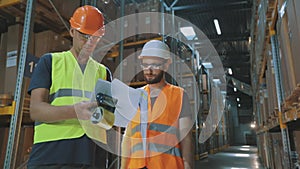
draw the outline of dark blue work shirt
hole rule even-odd
[[[31,154],[28,162],[28,166],[44,165],[51,164],[79,164],[96,166],[98,168],[105,168],[105,159],[107,152],[96,144],[89,138],[85,135],[79,138],[39,143],[33,145]],[[51,85],[52,81],[51,77],[52,67],[52,54],[46,54],[41,57],[33,73],[28,91],[31,95],[31,91],[37,88],[45,88],[50,90]],[[111,75],[108,69],[108,80],[111,80]]]

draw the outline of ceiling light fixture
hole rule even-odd
[[[212,69],[213,67],[212,63],[210,62],[203,62],[202,65],[207,69]]]
[[[234,74],[233,73],[231,68],[228,68],[228,74],[230,75]]]
[[[219,79],[213,79],[213,82],[216,84],[221,84],[221,80]]]
[[[193,28],[194,27],[188,26],[190,27],[181,27],[180,30],[183,35],[188,39],[186,40],[193,40],[196,36],[196,34]]]
[[[108,4],[110,1],[111,0],[101,0],[106,4]]]
[[[214,22],[216,30],[218,35],[221,35],[221,31],[218,19],[214,19]]]
[[[233,92],[237,92],[237,88],[235,86],[233,90],[235,91]]]
[[[240,100],[240,98],[235,99],[237,100],[238,103]]]

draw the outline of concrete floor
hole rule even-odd
[[[198,161],[196,161],[196,169],[264,169],[263,165],[261,164],[257,154],[257,149],[256,147],[246,146],[233,146],[221,152],[211,155],[207,156],[209,157]]]

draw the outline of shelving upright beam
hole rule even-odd
[[[282,121],[282,109],[281,105],[283,102],[283,97],[284,99],[282,84],[281,71],[279,57],[279,51],[278,38],[275,31],[276,30],[270,29],[270,34],[272,50],[272,55],[273,59],[275,76],[276,88],[277,98],[278,102],[279,114],[280,127],[281,129],[282,139],[284,151],[284,161],[286,164],[284,165],[288,168],[286,169],[290,169],[292,168],[291,157],[290,143],[288,129],[287,125]]]
[[[19,64],[17,78],[16,87],[14,96],[14,100],[16,103],[15,111],[13,115],[11,117],[9,133],[4,164],[4,169],[6,169],[15,168],[14,164],[15,163],[11,161],[15,161],[15,154],[12,153],[16,151],[14,145],[17,145],[18,139],[15,139],[16,134],[16,130],[18,134],[19,133],[21,125],[20,126],[20,122],[22,119],[22,110],[21,112],[20,109],[20,105],[22,90],[23,77],[24,73],[26,59],[28,43],[29,35],[31,29],[32,17],[32,12],[35,4],[35,0],[27,0],[26,12],[25,13],[24,24],[23,31],[21,48],[19,58]]]

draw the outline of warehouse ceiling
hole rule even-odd
[[[139,12],[139,5],[151,1],[150,5],[164,4],[164,11],[171,14],[173,9],[175,15],[189,21],[199,28],[211,41],[219,55],[224,67],[224,72],[231,68],[233,73],[230,77],[235,79],[246,85],[251,85],[250,46],[250,35],[253,0],[163,0],[125,0],[125,8],[132,6],[137,6],[133,12]],[[97,5],[104,14],[106,21],[108,22],[117,18],[121,15],[119,11],[122,0],[100,0],[96,1],[68,0],[63,1],[57,0],[37,0],[34,10],[34,32],[38,32],[43,30],[50,29],[67,37],[68,33],[67,28],[68,24],[68,20],[75,8],[81,4],[91,2],[97,3]],[[20,3],[14,4],[8,6],[0,7],[0,32],[7,32],[7,26],[17,23],[23,23],[26,6],[26,1],[20,1]],[[233,91],[234,86],[232,80],[228,79],[227,91],[228,99],[235,102],[238,96],[240,99],[241,109],[252,109],[252,97],[241,90]],[[218,36],[213,20],[218,18],[222,34]],[[54,8],[61,14],[62,18],[59,18]],[[150,6],[148,9],[152,11]],[[63,10],[64,8],[69,10]]]
[[[165,12],[171,14],[173,9],[175,15],[187,20],[199,28],[211,41],[218,53],[223,64],[225,73],[230,67],[233,73],[231,76],[227,74],[227,95],[229,100],[236,102],[236,98],[240,98],[239,104],[241,105],[240,109],[252,110],[252,99],[251,92],[245,92],[240,88],[235,92],[233,87],[236,87],[231,79],[232,78],[240,82],[244,86],[249,86],[251,91],[251,76],[250,53],[250,33],[252,17],[253,0],[163,0]],[[144,3],[148,0],[125,0],[126,5]],[[218,19],[222,34],[218,36],[213,19]],[[112,0],[112,3],[119,7],[121,6],[121,0]],[[251,112],[248,116],[252,116],[252,111],[248,111]],[[149,10],[153,11],[150,6]]]
[[[172,5],[176,15],[185,19],[196,25],[199,29],[203,31],[213,44],[219,55],[226,72],[230,67],[233,73],[232,77],[251,86],[250,63],[250,47],[249,42],[251,25],[252,7],[253,3],[252,0],[177,0],[165,0],[165,2],[170,8]],[[252,109],[252,97],[239,90],[236,92],[233,91],[234,86],[231,80],[228,80],[227,92],[230,100],[236,101],[237,96],[240,100],[241,108],[246,109]],[[218,19],[222,34],[218,36],[213,20]]]

